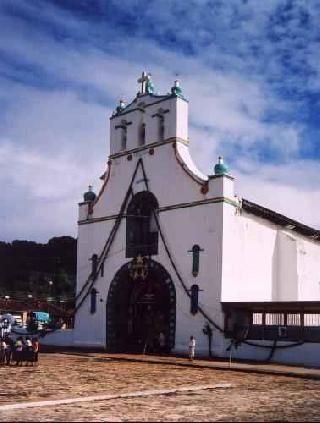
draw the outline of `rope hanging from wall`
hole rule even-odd
[[[109,236],[97,261],[97,270],[95,273],[91,273],[79,292],[76,296],[75,299],[76,302],[75,313],[76,314],[88,296],[96,281],[103,265],[108,255],[113,242],[122,220],[125,215],[125,212],[128,201],[133,192],[132,187],[136,175],[139,168],[143,163],[141,157],[137,163],[136,167],[134,171],[127,191],[114,224],[110,232]],[[86,289],[85,293],[82,297],[82,295]],[[80,300],[77,304],[77,302],[80,298]]]
[[[160,235],[162,241],[171,264],[175,272],[177,277],[181,284],[185,292],[190,299],[191,295],[190,291],[184,281],[173,259],[161,228],[158,216],[155,212],[154,215],[156,222]],[[264,348],[272,350],[267,360],[271,359],[276,349],[287,348],[298,346],[303,344],[305,342],[298,342],[293,344],[285,345],[277,345],[276,340],[273,345],[263,345],[248,341],[244,340],[241,342],[248,345],[260,348]],[[217,330],[225,336],[227,332],[211,318],[201,305],[198,305],[198,310],[207,321]],[[149,191],[147,179],[143,163],[142,161],[142,169],[144,178],[146,182],[146,186]]]
[[[143,175],[143,180],[145,184],[147,191],[149,191],[149,185],[142,158],[139,158],[131,179],[129,186],[117,217],[102,251],[98,259],[97,271],[93,274],[91,273],[79,292],[76,297],[76,301],[75,314],[76,314],[90,293],[97,279],[99,273],[103,264],[107,258],[112,245],[122,220],[125,216],[125,212],[129,199],[133,194],[132,186],[134,182],[139,167],[141,167]],[[160,225],[160,222],[157,213],[153,211],[154,216],[157,227],[167,255],[171,265],[184,291],[189,298],[191,297],[189,290],[180,273],[174,261]],[[299,346],[305,343],[303,341],[291,344],[283,345],[277,345],[277,340],[274,341],[273,345],[264,345],[256,343],[244,339],[237,343],[241,343],[258,348],[270,349],[271,350],[266,361],[270,361],[276,349],[284,349]],[[198,310],[200,313],[212,326],[226,337],[227,332],[211,318],[201,305],[198,305]],[[236,340],[232,340],[230,345],[234,344]],[[88,289],[83,296],[82,296],[86,288]],[[80,302],[77,305],[77,302],[81,296]]]

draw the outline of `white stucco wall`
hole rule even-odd
[[[223,267],[222,290],[221,300],[224,302],[245,302],[272,301],[273,268],[272,265],[276,234],[276,230],[260,222],[255,218],[250,216],[235,214],[233,209],[225,209],[224,220],[223,245]]]
[[[195,283],[200,286],[199,305],[220,327],[224,327],[224,316],[221,309],[221,302],[251,302],[312,301],[319,300],[320,292],[318,272],[320,253],[320,244],[291,230],[286,230],[266,220],[240,210],[239,203],[234,194],[234,179],[228,176],[208,177],[198,170],[192,160],[185,142],[188,138],[188,104],[184,100],[171,97],[160,103],[152,104],[155,99],[143,95],[129,108],[143,107],[144,112],[137,110],[111,120],[111,149],[110,176],[88,219],[88,204],[80,205],[78,241],[77,289],[78,294],[91,271],[90,259],[94,253],[99,256],[110,233],[120,209],[139,159],[143,160],[149,188],[158,200],[160,224],[173,260],[188,288]],[[104,265],[104,277],[99,276],[94,285],[98,292],[96,313],[90,315],[90,298],[88,297],[76,315],[73,342],[75,346],[105,347],[107,341],[106,324],[106,303],[110,285],[117,271],[129,260],[125,256],[126,222],[123,218]],[[151,257],[163,266],[170,275],[176,290],[176,329],[175,352],[186,352],[190,334],[196,337],[198,355],[208,355],[208,341],[202,331],[206,320],[200,312],[194,316],[190,313],[190,299],[184,291],[166,252],[162,241],[159,236],[159,254]],[[308,345],[277,351],[273,359],[277,361],[311,364],[317,362],[318,344]],[[128,128],[127,147],[131,154],[130,161],[127,154],[112,156],[120,151],[118,131],[112,129],[124,118],[133,122]],[[241,345],[235,353],[240,358],[265,359],[269,350]],[[226,349],[230,341],[214,329],[212,351],[215,356],[228,356]],[[171,110],[165,116],[165,143],[159,143],[157,118],[152,117],[160,108]],[[200,270],[197,277],[192,276],[192,255],[189,251],[197,243],[203,250],[200,254]],[[133,194],[146,189],[140,167],[132,184]],[[139,145],[138,130],[142,120],[146,125],[146,146],[137,151]],[[147,146],[150,142],[153,148],[151,152]]]
[[[298,259],[297,255],[298,251],[298,241],[296,237],[291,234],[281,230],[277,230],[276,240],[274,253],[273,268],[273,280],[272,299],[275,301],[299,301],[298,288]]]
[[[318,273],[318,266],[320,255],[320,243],[303,236],[296,232],[287,230],[264,219],[259,218],[245,212],[236,215],[231,210],[224,215],[223,258],[222,302],[231,302],[310,301],[319,301],[320,289]]]
[[[95,223],[79,224],[78,249],[78,293],[90,273],[91,267],[90,257],[95,253],[99,255],[114,223],[114,219],[98,221],[94,220],[111,216],[118,213],[139,157],[142,157],[150,189],[158,200],[160,209],[170,206],[214,199],[215,196],[220,198],[224,177],[210,181],[209,191],[204,195],[201,191],[201,184],[193,179],[182,167],[177,159],[173,146],[169,143],[156,148],[152,156],[146,151],[135,153],[132,160],[128,161],[125,156],[114,159],[111,165],[111,177],[101,197],[95,206],[92,218]],[[221,252],[223,202],[213,203],[160,211],[159,217],[162,230],[173,258],[188,288],[196,282],[200,287],[199,304],[223,324],[220,308]],[[123,220],[113,243],[104,267],[104,277],[97,280],[95,287],[98,291],[98,300],[97,311],[93,316],[89,312],[89,297],[76,315],[75,340],[76,345],[104,346],[106,342],[106,302],[109,286],[119,268],[129,260],[125,258],[125,220]],[[159,255],[152,257],[168,271],[175,285],[177,302],[176,329],[176,351],[185,351],[190,335],[194,335],[199,341],[198,349],[207,352],[207,340],[202,331],[206,319],[199,313],[194,317],[190,312],[190,299],[184,291],[173,269],[161,239],[159,245]],[[192,255],[189,251],[194,244],[199,244],[204,251],[200,254],[200,271],[197,277],[192,276]],[[134,193],[146,188],[141,181],[142,175],[140,169],[133,184]]]
[[[320,274],[319,270],[320,262],[320,243],[315,241],[300,239],[298,243],[298,249],[297,253],[298,259],[298,293],[300,301],[320,301]]]

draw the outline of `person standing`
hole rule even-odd
[[[0,362],[1,364],[5,364],[6,350],[7,346],[6,345],[5,339],[3,338],[1,338],[0,347]]]
[[[27,363],[33,364],[33,347],[31,339],[28,336],[25,341],[24,352],[24,360],[26,363],[27,366],[29,364]]]
[[[161,331],[159,335],[159,341],[158,339],[159,345],[159,349],[160,353],[164,353],[166,348],[166,339],[164,333]]]
[[[192,361],[193,361],[195,353],[196,341],[193,336],[190,336],[189,345],[189,360]]]
[[[7,335],[5,339],[6,345],[5,359],[6,365],[10,365],[13,351],[14,349],[14,343],[12,339],[11,339],[9,335]]]
[[[37,337],[34,337],[32,340],[33,356],[33,363],[37,363],[35,364],[38,365],[38,361],[39,347],[39,342]]]
[[[23,361],[23,347],[24,347],[23,343],[23,339],[20,335],[20,337],[18,337],[15,343],[15,357],[14,357],[17,366],[21,365],[22,367]]]

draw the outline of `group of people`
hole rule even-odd
[[[20,335],[15,341],[8,335],[5,337],[0,339],[0,365],[9,365],[14,361],[17,366],[22,366],[24,362],[27,365],[33,365],[38,363],[39,346],[39,342],[37,337],[33,337],[32,339],[28,336],[24,338]]]

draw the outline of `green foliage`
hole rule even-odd
[[[40,244],[30,241],[24,241],[16,240],[11,243],[0,242],[0,295],[20,294],[31,294],[35,297],[52,297],[73,296],[75,291],[76,267],[76,254],[77,242],[74,238],[67,236],[51,238],[47,244]],[[48,281],[52,281],[51,285]]]

